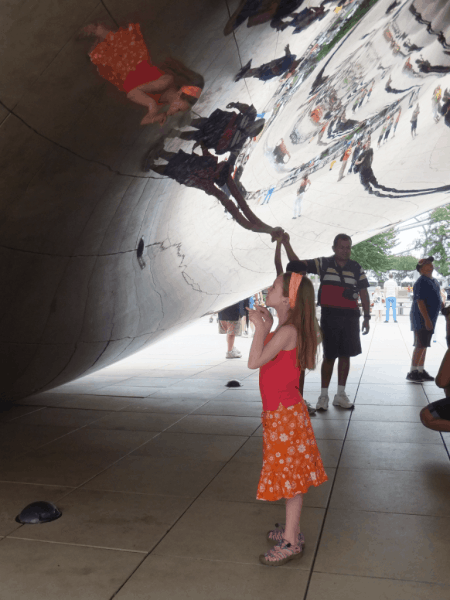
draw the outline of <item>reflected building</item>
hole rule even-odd
[[[334,235],[345,231],[356,243],[448,201],[450,186],[447,164],[450,82],[450,4],[436,0],[316,2],[305,8],[301,2],[160,2],[94,6],[87,21],[84,4],[46,6],[27,24],[21,21],[19,6],[0,9],[5,23],[0,103],[1,140],[0,259],[2,278],[0,337],[3,400],[12,400],[55,387],[127,356],[202,315],[230,305],[264,287],[273,277],[273,257],[269,234],[276,226],[287,230],[299,257],[328,255]],[[97,42],[79,34],[92,22],[103,25],[107,41],[137,25],[145,44],[137,54],[134,38],[115,47],[114,61],[90,60]],[[294,221],[292,210],[305,175],[312,182]],[[195,182],[210,182],[195,185],[185,167],[196,163]]]

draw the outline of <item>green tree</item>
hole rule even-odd
[[[394,277],[399,285],[404,278],[408,276],[412,276],[416,268],[418,260],[416,257],[410,256],[390,256],[389,259],[389,271],[396,271]],[[385,280],[387,278],[387,274],[383,274]]]
[[[374,271],[378,276],[390,269],[390,258],[389,253],[397,243],[397,235],[393,227],[385,232],[376,235],[364,241],[359,243],[352,247],[352,260],[356,261],[362,266],[365,271]]]
[[[444,206],[436,209],[431,212],[429,217],[430,221],[428,225],[423,227],[424,231],[416,244],[416,248],[421,250],[423,258],[433,254],[435,259],[434,264],[438,272],[445,277],[450,276],[450,203]]]

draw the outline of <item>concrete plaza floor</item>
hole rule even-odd
[[[444,395],[434,384],[414,385],[405,381],[412,351],[408,317],[400,315],[398,324],[373,323],[369,335],[362,337],[363,354],[352,360],[347,392],[356,403],[354,411],[334,407],[311,418],[329,482],[306,493],[300,525],[307,541],[303,558],[274,569],[259,564],[258,556],[269,549],[266,532],[285,517],[283,503],[264,503],[254,499],[262,461],[261,404],[257,374],[245,365],[252,339],[236,338],[243,359],[225,360],[225,340],[206,317],[168,339],[102,371],[46,393],[28,397],[0,415],[0,596],[2,600],[135,600],[139,599],[262,600],[283,596],[304,600],[448,600],[450,596],[450,435],[427,430],[420,422],[419,409]],[[25,505],[36,500],[54,501],[64,514],[56,521],[41,525],[20,525],[13,520]],[[444,318],[440,316],[436,339],[428,353],[426,368],[434,376],[445,352]],[[306,376],[305,398],[315,405],[320,388],[320,369]],[[243,388],[227,389],[224,384],[234,378],[242,380]],[[330,389],[331,400],[338,384],[334,375]]]

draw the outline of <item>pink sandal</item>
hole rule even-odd
[[[294,546],[292,545],[284,539],[268,552],[259,556],[260,563],[270,566],[281,566],[292,560],[301,558],[303,553],[303,547],[300,543]]]

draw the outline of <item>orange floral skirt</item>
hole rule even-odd
[[[300,493],[306,493],[311,485],[317,487],[328,480],[316,442],[306,404],[302,401],[298,404],[286,408],[280,403],[278,410],[274,411],[263,411],[261,416],[264,431],[263,436],[263,464],[256,498],[260,500],[273,501],[291,498]]]

